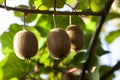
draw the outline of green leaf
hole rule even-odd
[[[101,67],[100,65],[99,73],[100,71],[100,76],[101,76],[106,72],[111,69],[111,67],[106,65],[102,65]],[[113,73],[105,80],[113,80],[113,79],[115,76],[115,74]]]
[[[88,71],[90,80],[99,80],[100,79],[99,70],[99,58],[97,54],[92,54],[90,60],[89,58]]]
[[[107,20],[118,18],[120,15],[119,13],[111,12],[110,12],[107,17]]]
[[[29,0],[29,4],[30,8],[31,8],[35,7],[34,2],[36,1],[34,0]]]
[[[89,0],[79,0],[79,4],[78,2],[77,7],[76,9],[81,10],[85,10],[89,9]],[[81,6],[81,4],[82,4],[82,5]]]
[[[96,54],[100,56],[105,54],[109,53],[109,51],[105,51],[102,47],[102,46],[98,44],[98,45],[95,46],[93,50],[93,54]]]
[[[47,53],[43,53],[40,59],[40,63],[44,63],[49,56],[49,53],[45,52]]]
[[[92,11],[96,12],[100,11],[104,8],[106,0],[90,0],[90,6],[92,10]]]
[[[89,44],[93,34],[93,31],[89,30],[85,30],[87,31],[84,31],[85,39],[85,43],[84,48],[88,48]]]
[[[11,24],[8,30],[9,31],[4,32],[0,37],[1,38],[2,50],[3,53],[6,54],[13,52],[13,38],[16,32],[19,32],[17,31],[22,30],[23,27],[17,24]]]
[[[77,52],[73,59],[72,58],[71,63],[75,65],[79,65],[79,66],[85,62],[86,62],[87,58],[88,60],[88,55],[90,55],[85,52]]]
[[[56,16],[56,23],[57,27],[61,28],[66,29],[67,26],[69,26],[69,16]],[[78,16],[72,16],[72,22],[71,20],[72,24],[79,26],[82,30],[85,29],[86,29],[86,27],[84,21]]]
[[[30,23],[34,21],[36,19],[37,15],[38,14],[34,14],[26,13],[25,20],[26,23]],[[14,15],[19,18],[22,19],[20,20],[24,22],[24,13],[22,12],[14,11]],[[20,5],[16,7],[19,8],[28,9],[28,6],[24,5]]]
[[[118,30],[110,32],[107,36],[106,34],[105,40],[109,43],[112,43],[116,38],[120,36],[120,30]]]
[[[41,0],[35,0],[34,4],[37,9],[42,10],[47,10],[48,8],[46,6],[42,5],[42,4]]]
[[[66,4],[73,8],[75,7],[78,2],[78,0],[66,0]]]
[[[46,0],[41,0],[42,4],[43,5],[47,7],[47,8],[51,8],[52,7],[53,9],[54,5],[54,0],[48,0],[50,1]],[[62,8],[66,2],[66,0],[56,0],[56,8]]]
[[[39,19],[36,26],[35,27],[41,34],[42,37],[46,37],[49,31],[53,28],[54,28],[53,17],[50,15],[42,15]],[[56,16],[56,25],[57,27],[65,29],[69,24],[69,17],[67,16]],[[81,18],[77,16],[72,16],[72,23],[80,27],[81,29],[85,29],[85,27],[86,29],[85,24]]]
[[[25,77],[27,72],[33,68],[32,62],[31,64],[27,64],[22,60],[19,59],[19,57],[18,59],[14,53],[10,53],[8,54],[7,54],[5,58],[0,62],[0,70],[1,68],[0,73],[0,80],[9,80],[14,77],[16,77],[20,79],[24,78]]]
[[[0,4],[4,3],[3,2],[3,0],[0,0]]]
[[[42,37],[46,37],[51,28],[52,26],[53,28],[53,25],[52,16],[48,15],[42,15],[37,22],[37,24],[35,26],[36,29],[38,30]]]

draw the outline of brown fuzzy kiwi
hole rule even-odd
[[[70,48],[70,40],[68,35],[65,30],[59,28],[55,28],[53,29],[49,32],[49,33],[47,37],[47,43],[48,49],[49,51],[51,56],[55,59],[57,59],[65,57],[69,54]]]
[[[38,47],[38,42],[36,36],[31,32],[27,30],[23,30],[18,32],[17,32],[14,37],[14,42],[13,43],[14,47],[14,51],[17,56],[22,59],[28,59],[32,57],[37,53]]]
[[[84,45],[85,39],[84,40],[84,35],[82,31],[78,26],[74,25],[69,25],[66,29],[66,31],[68,34],[70,38],[71,42],[71,51],[75,51],[75,52],[81,49]]]

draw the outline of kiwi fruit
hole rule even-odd
[[[50,53],[51,56],[55,59],[57,59],[65,57],[69,54],[70,50],[70,45],[71,47],[70,43],[71,45],[69,37],[65,30],[64,30],[60,28],[55,28],[53,29],[49,32],[49,33],[47,37],[47,43],[48,49]]]
[[[13,43],[14,47],[14,51],[17,56],[21,59],[29,59],[34,56],[37,52],[38,48],[38,42],[36,36],[31,32],[27,30],[23,30],[18,32],[17,32],[14,37],[14,42]]]
[[[84,35],[82,31],[78,26],[74,25],[69,25],[66,29],[66,31],[68,34],[71,41],[71,51],[75,51],[75,52],[81,49],[82,49],[83,45],[84,47],[85,38],[84,40]]]

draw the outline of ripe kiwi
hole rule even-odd
[[[68,34],[70,38],[71,42],[71,51],[75,51],[75,52],[81,49],[84,45],[85,39],[84,40],[84,35],[82,31],[78,26],[74,25],[69,25],[66,29],[66,31]]]
[[[48,49],[49,51],[51,56],[55,59],[57,59],[65,57],[69,54],[70,48],[70,40],[68,35],[65,30],[59,28],[55,28],[53,29],[49,32],[49,33],[47,37],[47,43]]]
[[[31,32],[27,30],[23,30],[18,32],[17,32],[14,37],[14,42],[13,43],[14,47],[14,51],[17,56],[22,59],[28,59],[32,57],[37,53],[38,47],[38,42],[36,36]]]

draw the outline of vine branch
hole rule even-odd
[[[57,15],[87,15],[100,16],[104,15],[104,12],[103,11],[97,12],[88,11],[76,12],[60,11],[53,11],[45,10],[31,9],[26,9],[13,7],[6,6],[6,7],[2,5],[0,5],[0,9],[1,8],[5,9],[6,8],[10,10],[21,12],[25,13],[38,14],[46,14],[53,15],[55,13]]]
[[[98,39],[99,34],[101,30],[103,24],[109,12],[111,6],[114,0],[107,0],[107,1],[103,10],[104,14],[105,15],[101,15],[98,22],[96,29],[92,37],[88,48],[87,53],[89,53],[89,57],[88,60],[84,63],[83,67],[83,71],[81,75],[80,76],[80,80],[83,80],[84,79],[85,71],[86,71],[88,66],[87,66],[90,62],[91,56],[92,58],[92,54],[93,48],[94,48],[96,43]]]
[[[120,61],[119,61],[115,64],[117,65],[115,65],[108,71],[100,77],[100,80],[106,80],[106,78],[110,76],[112,73],[120,68]]]

